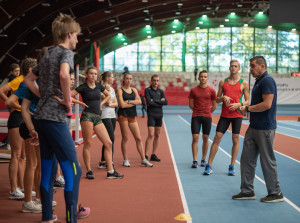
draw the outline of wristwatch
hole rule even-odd
[[[248,107],[249,109],[249,105],[246,106],[246,111],[249,112]]]
[[[130,104],[130,100],[128,100],[128,104]]]

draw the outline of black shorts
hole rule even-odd
[[[231,122],[232,128],[232,133],[235,134],[240,134],[240,131],[243,118],[225,118],[221,116],[219,121],[217,127],[216,131],[224,134],[227,130]]]
[[[8,119],[7,125],[8,129],[17,128],[19,128],[22,122],[22,116],[20,111],[15,111],[17,110],[13,111],[10,115]]]
[[[147,126],[150,127],[161,127],[162,125],[162,116],[149,116],[148,114]]]
[[[20,136],[25,140],[29,138],[30,138],[29,131],[25,123],[23,122],[22,122],[19,129]]]
[[[25,140],[31,138],[30,133],[29,135],[29,131],[25,123],[26,122],[22,122],[19,129],[20,136]],[[36,119],[32,118],[32,121],[35,126],[35,120]]]
[[[201,116],[195,116],[197,117],[192,117],[191,128],[192,135],[193,134],[199,134],[200,132],[201,126],[202,124],[202,133],[209,136],[211,128],[212,118]]]

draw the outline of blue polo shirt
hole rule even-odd
[[[277,89],[275,80],[266,72],[262,74],[260,78],[256,79],[256,81],[253,87],[252,92],[251,101],[251,105],[255,105],[260,103],[263,101],[262,96],[264,94],[274,94],[272,105],[270,109],[263,112],[251,112],[250,115],[250,127],[260,130],[271,130],[276,129],[277,125],[276,120],[276,115],[277,93]]]

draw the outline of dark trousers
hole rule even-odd
[[[102,119],[102,121],[106,128],[110,138],[112,142],[112,154],[113,156],[114,148],[114,133],[116,125],[116,118],[105,118],[107,119]],[[104,154],[104,145],[102,148],[102,152],[101,161],[105,161]]]
[[[42,206],[42,220],[47,221],[52,220],[52,210],[53,188],[55,177],[57,170],[57,159],[60,164],[65,180],[65,188],[64,193],[66,208],[66,223],[77,223],[77,209],[79,186],[82,171],[77,158],[77,154],[75,149],[75,145],[66,122],[57,122],[45,120],[37,120],[36,126],[39,136],[41,159],[41,182],[40,186]]]

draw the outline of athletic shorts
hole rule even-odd
[[[26,122],[22,122],[19,129],[20,136],[25,140],[29,138],[30,138],[29,131],[25,123]]]
[[[93,113],[87,112],[82,112],[81,116],[80,121],[81,122],[85,121],[92,122],[94,126],[98,125],[102,123],[101,116]]]
[[[17,128],[19,128],[21,124],[23,119],[22,120],[22,116],[21,113],[22,112],[14,110],[16,111],[13,111],[10,115],[8,119],[7,125],[8,129]]]
[[[148,127],[161,127],[162,125],[162,116],[152,116],[148,115],[147,124]]]
[[[66,120],[69,130],[72,130],[72,127],[71,116],[66,116]]]
[[[243,118],[226,118],[221,116],[219,121],[217,127],[216,131],[224,134],[227,130],[231,122],[232,128],[232,133],[235,134],[239,134],[240,132],[242,122]]]
[[[199,134],[200,132],[201,126],[202,124],[202,133],[209,136],[211,128],[212,118],[201,116],[195,116],[197,117],[192,117],[191,128],[192,135],[193,134]]]
[[[132,123],[137,122],[136,117],[128,117],[121,115],[119,116],[118,117],[118,121],[121,122],[128,121],[126,122]]]

